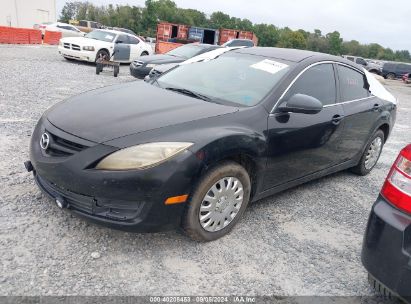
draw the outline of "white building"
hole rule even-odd
[[[33,28],[33,25],[37,23],[48,22],[56,22],[56,0],[0,0],[0,26],[8,26],[26,28]]]

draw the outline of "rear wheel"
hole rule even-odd
[[[395,80],[396,79],[396,75],[393,73],[389,73],[388,75],[387,73],[387,77],[386,75],[387,79],[391,80]]]
[[[182,224],[183,228],[189,237],[195,240],[202,241],[210,241],[215,240],[229,233],[241,217],[249,202],[251,186],[249,175],[243,167],[234,162],[224,162],[209,170],[201,179],[195,188],[186,209]]]
[[[352,168],[351,171],[359,175],[363,176],[369,174],[376,164],[381,154],[384,143],[384,134],[382,130],[377,130],[374,134],[370,142],[367,146],[364,152],[358,165]]]

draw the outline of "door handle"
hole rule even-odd
[[[333,116],[332,119],[332,123],[335,125],[339,125],[341,121],[344,117],[344,115],[341,115],[337,114]]]

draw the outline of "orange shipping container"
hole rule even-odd
[[[221,29],[220,31],[220,35],[219,44],[221,45],[231,40],[236,39],[248,39],[253,41],[256,46],[258,43],[258,39],[254,33],[249,31],[242,31],[230,29]]]

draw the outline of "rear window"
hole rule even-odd
[[[369,87],[367,80],[365,75],[355,70],[345,66],[337,65],[340,87],[342,102],[350,101],[365,98],[370,96]]]

